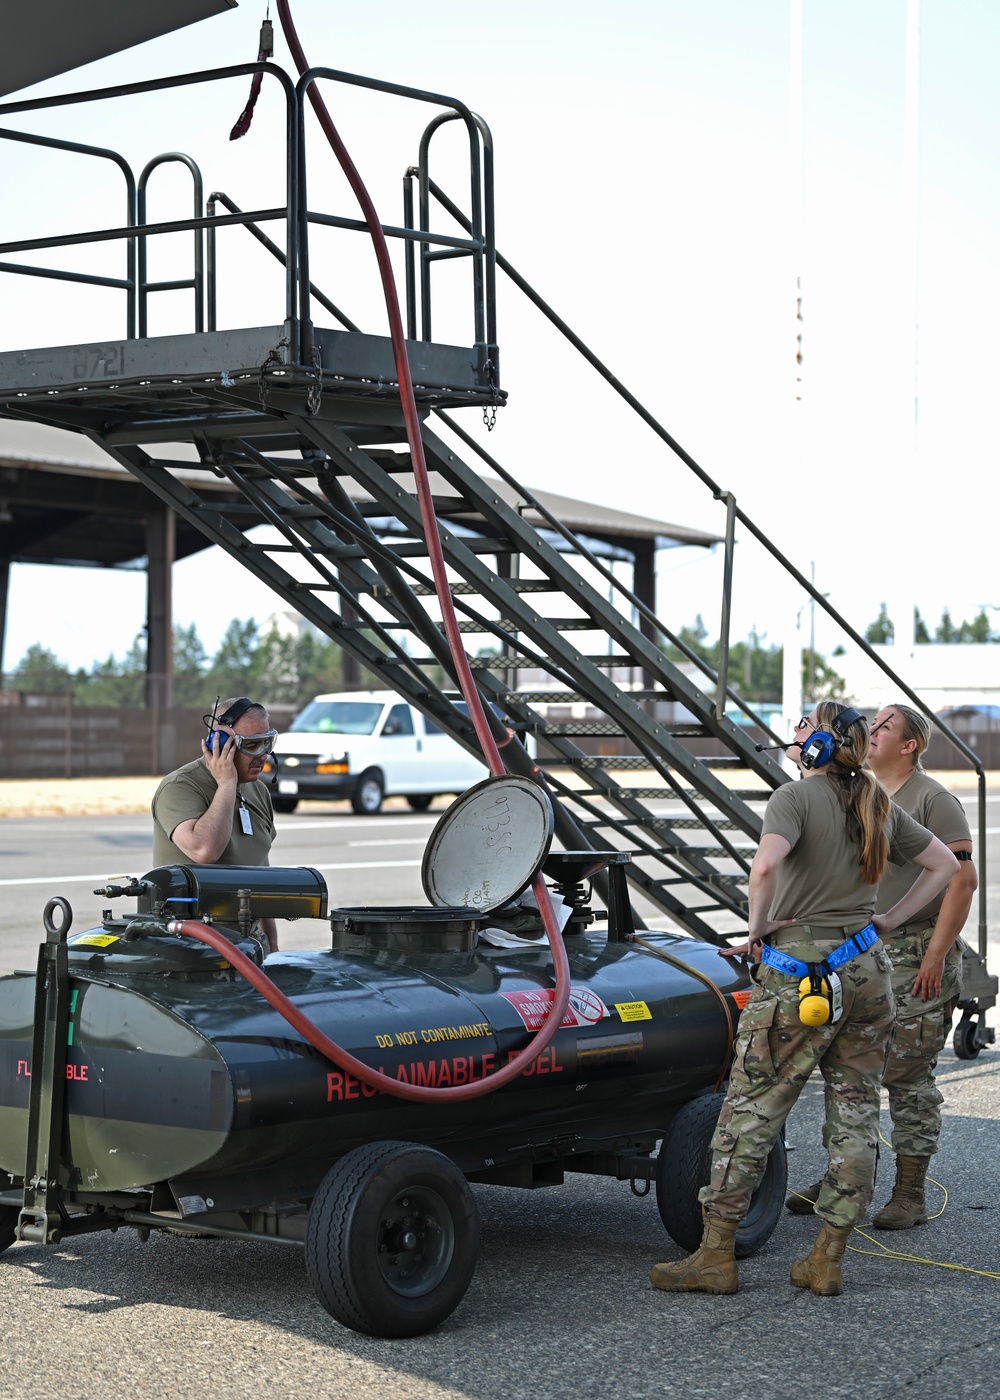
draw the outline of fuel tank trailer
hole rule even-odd
[[[560,1184],[568,1171],[610,1176],[655,1196],[664,1227],[679,1246],[692,1250],[701,1234],[698,1202],[740,1008],[750,993],[746,974],[705,943],[667,932],[635,932],[625,881],[627,851],[551,851],[552,811],[540,786],[509,776],[478,784],[448,809],[428,843],[422,871],[428,906],[328,909],[324,878],[313,868],[166,866],[99,891],[111,902],[99,927],[73,933],[71,908],[60,896],[48,901],[37,970],[0,978],[0,1249],[22,1240],[49,1245],[85,1232],[125,1227],[300,1244],[317,1298],[341,1324],[375,1336],[409,1336],[435,1327],[457,1306],[471,1281],[480,1241],[473,1184],[536,1187]],[[779,1141],[737,1240],[738,1254],[755,1252],[775,1229],[785,1190],[784,1148]],[[265,956],[256,923],[264,917],[330,919],[330,946]],[[565,927],[563,972],[539,927],[529,886],[540,870]],[[599,921],[590,907],[590,879],[604,870],[608,911]]]

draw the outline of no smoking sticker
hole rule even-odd
[[[553,989],[538,989],[530,991],[514,991],[500,993],[515,1009],[528,1031],[536,1031],[540,1029],[554,1003],[555,993]],[[559,1026],[569,1027],[593,1024],[610,1014],[602,1000],[588,988],[572,987],[568,1007]]]

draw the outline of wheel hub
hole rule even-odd
[[[450,1214],[442,1198],[431,1189],[420,1187],[397,1195],[384,1211],[378,1228],[377,1255],[379,1269],[386,1282],[401,1295],[419,1295],[431,1291],[446,1275],[454,1252],[454,1230]]]

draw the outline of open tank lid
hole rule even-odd
[[[537,782],[521,776],[509,775],[487,778],[460,795],[439,820],[426,845],[421,872],[422,885],[431,904],[438,906],[462,906],[485,913],[511,902],[531,884],[547,854],[553,837],[553,810],[547,794]]]

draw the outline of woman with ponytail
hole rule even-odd
[[[824,1133],[831,1159],[814,1207],[823,1224],[810,1256],[792,1264],[791,1283],[825,1296],[842,1292],[841,1259],[849,1236],[867,1208],[873,1186],[881,1077],[893,1015],[891,964],[880,939],[918,911],[946,884],[959,865],[947,846],[892,803],[876,777],[864,768],[871,742],[867,721],[855,710],[834,701],[822,701],[798,725],[787,755],[801,767],[803,781],[783,784],[770,797],[749,879],[749,940],[723,955],[753,955],[755,988],[741,1015],[729,1088],[712,1141],[709,1184],[701,1191],[705,1233],[700,1248],[684,1261],[654,1265],[650,1280],[664,1291],[737,1292],[736,1233],[790,1109],[817,1065],[825,1080],[827,1113]],[[906,859],[920,870],[906,894],[884,914],[874,915],[879,882],[888,864]]]
[[[882,1230],[911,1229],[928,1221],[924,1180],[940,1140],[942,1095],[933,1078],[938,1056],[945,1044],[959,998],[962,955],[960,939],[978,883],[968,820],[960,800],[925,771],[920,760],[928,744],[931,729],[925,715],[905,704],[898,703],[882,708],[872,723],[868,765],[895,803],[952,849],[961,867],[945,889],[896,928],[886,948],[891,959],[895,1014],[883,1079],[888,1095],[897,1172],[890,1201],[872,1218],[872,1227]],[[920,875],[920,868],[909,863],[889,866],[879,887],[877,909],[890,909]],[[790,1194],[785,1206],[796,1215],[812,1214],[823,1181]]]

